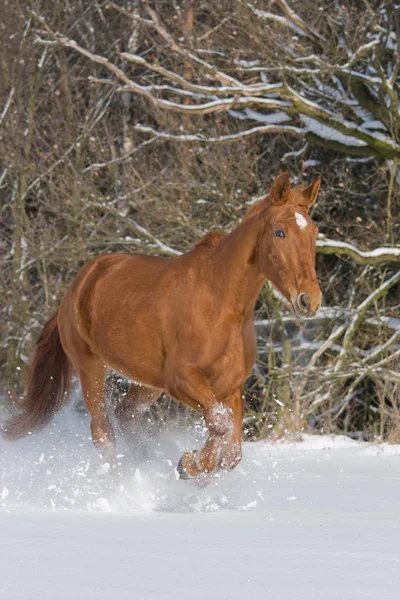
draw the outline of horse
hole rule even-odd
[[[256,340],[253,316],[255,304],[264,283],[268,280],[291,305],[296,317],[302,319],[314,316],[321,303],[321,293],[315,270],[315,253],[317,226],[311,221],[309,210],[316,200],[321,180],[319,176],[310,187],[291,187],[288,173],[282,173],[273,183],[269,194],[250,207],[240,223],[231,233],[211,231],[189,251],[177,257],[158,257],[149,255],[116,253],[99,256],[83,266],[67,290],[56,313],[45,324],[37,341],[28,375],[23,411],[8,420],[3,427],[3,435],[9,439],[16,439],[45,425],[67,401],[73,369],[78,376],[91,421],[92,440],[104,455],[115,457],[115,436],[108,414],[103,387],[109,369],[131,381],[129,391],[114,408],[117,422],[124,433],[137,431],[142,415],[164,392],[202,414],[209,435],[200,449],[184,453],[177,466],[178,476],[183,479],[205,476],[221,469],[231,470],[242,460],[241,438],[244,409],[244,384],[252,371],[256,356]]]

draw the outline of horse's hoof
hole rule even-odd
[[[182,456],[179,461],[176,467],[176,471],[178,475],[178,478],[181,479],[185,480],[190,479],[190,475],[187,472],[183,464],[183,456]]]

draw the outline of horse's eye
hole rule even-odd
[[[286,235],[282,228],[281,230],[280,227],[278,230],[277,228],[274,232],[275,237],[281,238],[285,238],[286,236]]]

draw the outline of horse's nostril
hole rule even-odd
[[[303,293],[299,295],[298,300],[299,307],[305,312],[309,310],[309,300],[308,296],[304,293]]]

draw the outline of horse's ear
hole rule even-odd
[[[289,175],[286,171],[277,177],[277,178],[274,182],[271,189],[270,194],[271,203],[274,205],[280,205],[285,204],[289,197],[290,189],[291,189]]]
[[[309,208],[311,208],[315,202],[317,198],[321,182],[321,178],[319,175],[314,182],[302,192],[303,200],[304,204]]]

